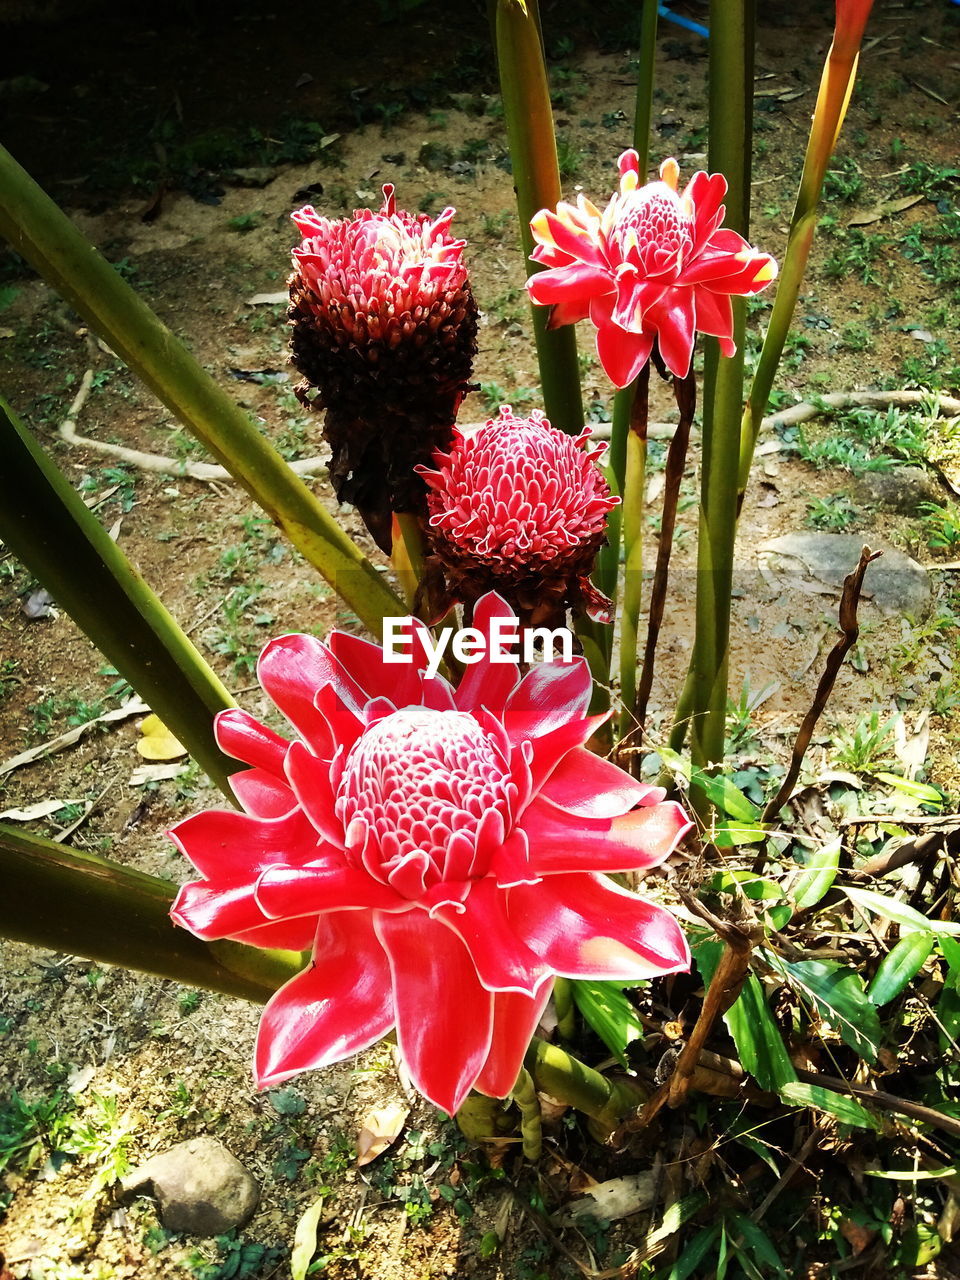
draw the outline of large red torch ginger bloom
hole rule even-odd
[[[335,631],[325,644],[307,635],[289,635],[268,643],[259,661],[259,680],[299,735],[289,742],[239,709],[220,713],[215,727],[221,748],[254,767],[232,779],[245,812],[207,810],[180,823],[170,834],[204,878],[182,887],[172,910],[173,919],[204,939],[228,937],[266,947],[313,948],[312,963],[276,993],[262,1013],[254,1072],[261,1088],[362,1051],[394,1028],[413,1081],[426,1097],[449,1112],[457,1111],[471,1087],[496,1097],[511,1092],[556,975],[635,981],[689,967],[688,945],[672,914],[609,881],[605,873],[651,867],[666,858],[690,825],[678,806],[582,747],[603,717],[587,717],[592,682],[584,660],[540,664],[524,675],[495,648],[470,665],[456,690],[442,678],[426,678],[425,628],[410,620],[413,656],[403,665],[386,664],[380,647]],[[477,604],[473,623],[487,636],[515,618],[492,592]]]
[[[536,613],[535,622],[560,621],[566,607],[583,608],[608,621],[609,602],[589,582],[597,551],[605,539],[607,514],[618,503],[596,463],[606,447],[580,448],[591,432],[587,428],[576,439],[553,427],[540,410],[526,418],[514,417],[510,406],[501,406],[499,417],[470,432],[456,434],[449,454],[435,453],[436,470],[419,469],[427,483],[432,549],[444,568],[448,586],[454,597],[472,603],[489,588],[499,590],[524,618]]]
[[[737,232],[721,228],[727,183],[722,175],[696,172],[682,194],[678,194],[679,167],[673,158],[661,164],[660,180],[640,186],[637,152],[629,150],[619,157],[620,191],[614,194],[603,214],[581,194],[576,207],[561,201],[556,213],[543,209],[530,223],[537,242],[532,258],[548,267],[526,281],[533,302],[552,306],[551,328],[589,317],[597,328],[597,354],[607,375],[618,387],[629,385],[649,358],[656,340],[666,368],[679,378],[689,373],[696,331],[718,336],[723,355],[735,354],[730,295],[754,295],[776,277],[776,264],[770,256],[753,250]]]

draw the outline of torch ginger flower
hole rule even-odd
[[[175,921],[204,939],[229,938],[266,947],[313,948],[312,963],[273,995],[261,1018],[255,1054],[255,1077],[260,1088],[356,1054],[394,1028],[415,1087],[452,1114],[472,1087],[498,1098],[511,1093],[556,975],[635,982],[689,967],[689,948],[671,912],[616,885],[605,873],[652,867],[666,859],[690,825],[679,807],[582,746],[604,717],[587,717],[592,682],[584,659],[538,665],[521,679],[517,665],[488,650],[453,689],[443,678],[427,678],[423,624],[410,620],[413,655],[406,665],[385,664],[381,647],[336,631],[325,643],[306,635],[287,635],[269,643],[259,659],[259,681],[298,733],[290,742],[238,709],[219,713],[216,740],[227,753],[254,766],[231,780],[245,812],[206,810],[178,824],[170,835],[204,877],[182,888],[171,911]],[[493,592],[478,602],[473,624],[489,638],[493,620],[513,617]]]
[[[296,391],[304,403],[326,411],[324,431],[333,453],[330,474],[338,499],[356,504],[380,547],[390,553],[390,511],[423,511],[423,485],[413,473],[414,463],[428,461],[434,448],[449,443],[452,425],[467,386],[476,349],[477,311],[462,258],[465,241],[451,237],[452,207],[435,217],[397,210],[393,185],[385,184],[383,208],[357,210],[352,219],[330,220],[307,206],[291,215],[304,240],[293,252],[294,271],[290,283],[293,362],[305,378]]]
[[[428,504],[432,552],[443,567],[448,590],[457,599],[473,604],[486,590],[495,589],[516,609],[525,623],[563,623],[566,608],[586,609],[596,618],[608,622],[610,603],[589,581],[596,555],[605,538],[607,514],[618,503],[596,463],[606,447],[580,448],[590,434],[589,427],[575,438],[553,427],[542,412],[534,410],[528,418],[514,417],[510,406],[501,406],[499,416],[468,434],[458,432],[449,454],[435,453],[435,470],[419,468],[429,487]]]
[[[679,166],[670,158],[660,166],[660,180],[640,186],[638,154],[630,149],[619,157],[620,185],[603,214],[581,194],[576,207],[561,201],[556,212],[541,210],[530,223],[537,245],[531,257],[548,268],[531,276],[526,286],[534,303],[552,306],[551,328],[589,317],[597,328],[597,355],[608,377],[619,388],[631,383],[649,358],[656,341],[665,366],[679,379],[688,375],[697,331],[719,337],[722,355],[734,355],[731,295],[754,295],[776,277],[776,264],[769,255],[755,251],[737,232],[721,228],[727,183],[721,174],[696,173],[682,194],[678,194]]]

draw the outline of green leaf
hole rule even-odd
[[[735,1042],[742,1065],[763,1089],[775,1092],[785,1083],[796,1079],[796,1074],[780,1033],[767,1004],[762,986],[755,975],[750,973],[738,998],[724,1015],[724,1020]],[[712,940],[701,943],[693,949],[696,962],[707,983],[712,978],[722,950],[722,943]]]
[[[785,977],[792,988],[813,1004],[819,1017],[836,1029],[847,1044],[868,1061],[876,1060],[882,1033],[875,1005],[868,999],[860,973],[837,962],[813,960],[788,962],[770,952],[764,952],[771,966]]]
[[[769,879],[761,877],[746,869],[736,869],[717,872],[708,883],[712,891],[736,892],[739,888],[747,898],[753,900],[778,899],[782,898],[782,891],[777,883]]]
[[[867,911],[911,929],[917,929],[938,934],[960,934],[960,922],[932,921],[900,900],[876,891],[845,886],[839,886],[849,899]]]
[[[858,1127],[877,1129],[878,1125],[874,1117],[854,1099],[829,1089],[796,1081],[784,1085],[779,1091],[781,1098],[787,1103],[800,1106],[806,1106],[829,1114],[844,1123]]]
[[[880,772],[873,775],[879,780],[907,795],[919,803],[928,805],[942,810],[944,806],[944,795],[934,787],[902,776],[886,772]]]
[[[61,606],[156,713],[214,781],[232,798],[228,780],[238,766],[221,752],[213,735],[214,714],[236,704],[195,646],[85,504],[64,475],[6,403],[0,397],[0,539],[46,587]]]
[[[925,1180],[946,1179],[960,1176],[960,1165],[949,1165],[929,1170],[916,1169],[904,1170],[863,1170],[865,1175],[886,1180],[912,1182]]]
[[[882,1006],[900,995],[920,970],[935,946],[936,940],[933,935],[917,931],[906,935],[885,955],[867,989],[868,996],[875,1005]]]
[[[316,1250],[318,1225],[323,1212],[326,1196],[324,1192],[302,1214],[296,1226],[290,1262],[292,1276],[292,1280],[305,1280],[307,1270]]]
[[[587,1022],[624,1067],[628,1065],[624,1054],[625,1046],[643,1036],[643,1027],[636,1010],[621,988],[621,984],[609,981],[576,980],[571,984],[575,1002]]]
[[[773,1243],[764,1231],[748,1217],[742,1214],[736,1214],[731,1221],[736,1229],[743,1237],[745,1243],[749,1245],[754,1255],[772,1269],[779,1276],[787,1277],[787,1273]]]
[[[947,963],[948,971],[946,986],[952,988],[956,988],[960,979],[960,944],[946,934],[941,934],[936,937],[938,945],[943,956]]]
[[[729,848],[762,843],[766,835],[766,828],[755,823],[751,825],[735,821],[730,821],[714,826],[712,843],[718,848]]]
[[[759,808],[724,774],[710,775],[698,770],[691,777],[691,785],[699,787],[719,810],[740,823],[749,824],[758,829]],[[755,839],[763,837],[758,835]]]
[[[831,887],[837,875],[841,848],[841,838],[838,836],[812,855],[802,869],[794,882],[792,896],[798,910],[802,910],[819,903]]]
[[[699,1264],[711,1251],[720,1234],[721,1226],[717,1224],[702,1229],[687,1243],[683,1246],[681,1254],[664,1280],[687,1280]]]

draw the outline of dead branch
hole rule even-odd
[[[798,1068],[795,1073],[800,1081],[860,1098],[884,1110],[893,1112],[960,1137],[960,1119],[895,1095],[863,1085],[854,1084],[840,1078],[823,1075]]]
[[[233,481],[234,477],[223,466],[202,462],[172,458],[98,440],[77,434],[76,420],[88,397],[93,383],[93,369],[87,369],[68,412],[59,428],[59,435],[69,445],[83,447],[106,455],[147,472],[162,473],[204,481]],[[319,458],[310,458],[287,463],[299,475],[310,475],[327,471],[327,462]]]
[[[872,552],[864,545],[857,568],[845,578],[839,609],[839,624],[842,634],[828,656],[812,705],[804,718],[795,741],[789,768],[781,786],[762,814],[761,823],[766,824],[772,821],[789,798],[799,776],[802,764],[816,725],[825,707],[846,654],[856,642],[859,632],[857,609],[867,566],[882,553]],[[765,860],[765,852],[761,849],[754,861],[752,871],[759,875]]]

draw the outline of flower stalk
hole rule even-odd
[[[742,504],[758,435],[791,324],[818,220],[818,208],[827,167],[833,153],[852,94],[865,26],[874,0],[837,0],[835,32],[824,68],[806,150],[800,184],[773,307],[741,426],[739,489]]]
[[[560,199],[561,189],[552,111],[537,14],[536,0],[498,0],[496,12],[497,58],[524,257],[529,258],[535,246],[529,223],[539,209],[555,206]],[[551,329],[543,308],[531,307],[545,413],[555,427],[577,436],[584,426],[584,417],[574,332],[566,328]]]
[[[649,381],[650,371],[649,362],[642,367],[635,381],[627,441],[623,527],[625,558],[620,645],[620,690],[621,708],[619,741],[621,746],[627,744],[635,729],[634,711],[636,702],[639,619],[642,606],[643,564],[643,521],[647,442]]]

